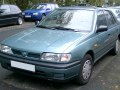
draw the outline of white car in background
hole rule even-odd
[[[117,18],[117,19],[120,23],[120,6],[115,6],[117,7],[108,7],[107,9],[113,12],[113,13]]]

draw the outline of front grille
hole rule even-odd
[[[24,13],[27,15],[32,15],[34,13]]]
[[[40,58],[40,54],[30,53],[29,52],[28,57],[39,58]]]
[[[21,51],[13,49],[12,48],[13,54],[19,55],[22,55]]]
[[[14,49],[12,49],[13,54],[19,56],[29,58],[39,59],[40,58],[40,54],[36,53],[23,51]]]

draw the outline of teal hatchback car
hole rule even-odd
[[[62,81],[70,79],[75,78],[77,83],[82,84],[86,84],[89,80],[91,76],[92,72],[93,64],[98,60],[104,55],[109,52],[110,52],[114,55],[118,53],[119,40],[120,34],[119,36],[119,31],[120,27],[118,22],[113,14],[109,10],[105,10],[101,8],[89,7],[62,7],[58,9],[57,9],[44,18],[37,26],[37,27],[29,29],[9,37],[0,43],[0,58],[1,66],[9,70],[10,70],[33,76],[50,80],[57,80]]]

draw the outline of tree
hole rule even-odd
[[[59,4],[61,6],[68,5],[66,6],[71,5],[75,5],[79,4],[81,0],[4,0],[5,4],[15,4],[19,6],[22,10],[29,8],[33,5],[37,3],[53,2],[55,2]],[[90,4],[93,5],[98,6],[102,6],[104,4],[104,0],[83,0],[83,4],[85,2]],[[116,5],[120,5],[120,0],[107,0],[110,2],[107,4],[112,5],[115,3]],[[3,0],[0,0],[0,4],[2,4]]]
[[[15,1],[18,6],[23,10],[27,8],[29,3],[29,0],[17,0]]]

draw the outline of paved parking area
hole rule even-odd
[[[34,26],[35,26],[34,22],[25,22],[21,25],[13,25],[15,24],[11,25],[1,26],[0,28],[0,32],[4,31],[15,30],[27,28]]]
[[[19,74],[17,74],[2,68],[1,66],[0,69],[0,90],[120,90],[120,51],[119,54],[115,56],[112,56],[108,54],[106,55],[97,62],[94,66],[93,73],[89,83],[83,86],[76,85],[74,81],[64,82],[66,83],[61,83],[43,80],[36,78]],[[5,27],[1,27],[0,30],[0,41],[9,36],[16,33],[24,30],[28,28],[33,27],[35,26],[33,22],[28,22],[21,25],[14,25]]]

